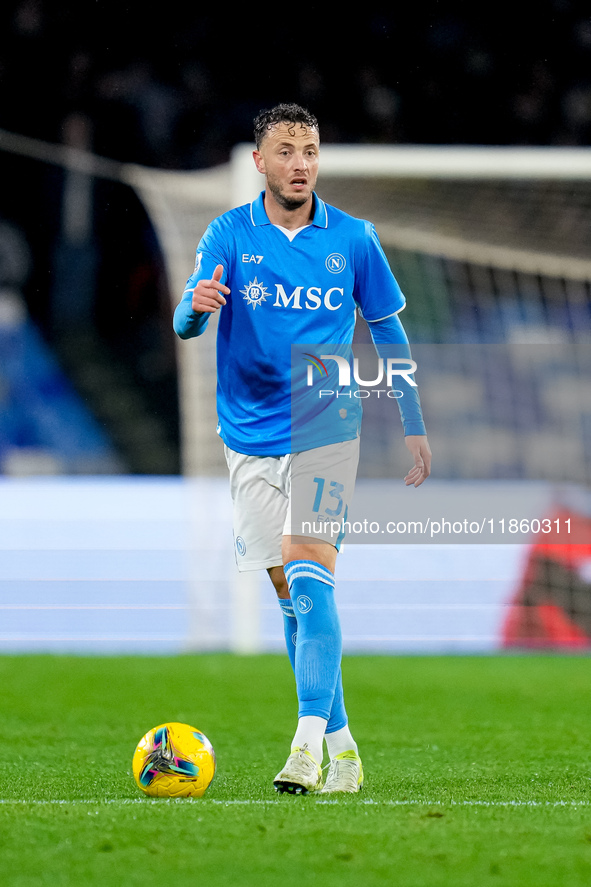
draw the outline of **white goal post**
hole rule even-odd
[[[340,177],[383,178],[482,179],[486,178],[574,180],[591,179],[591,149],[585,148],[458,146],[390,145],[329,145],[321,145],[321,176]],[[252,159],[253,145],[239,144],[232,151],[232,195],[234,206],[250,201],[260,188],[261,175],[257,172]]]

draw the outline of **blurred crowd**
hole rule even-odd
[[[225,161],[234,142],[250,140],[252,115],[275,101],[294,100],[308,105],[319,117],[324,141],[497,144],[585,145],[591,137],[591,17],[588,4],[566,0],[543,0],[536,4],[471,4],[462,0],[416,4],[412,7],[378,3],[330,14],[315,6],[280,17],[249,7],[200,8],[169,4],[166,8],[105,0],[75,4],[54,0],[7,0],[0,11],[0,127],[49,141],[63,141],[71,115],[87,119],[87,137],[97,154],[165,168],[198,168]]]

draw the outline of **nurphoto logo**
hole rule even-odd
[[[303,357],[308,363],[306,385],[311,388],[314,384],[314,369],[318,370],[321,377],[329,377],[329,369],[326,364],[327,361],[334,361],[338,369],[338,383],[339,389],[350,388],[352,383],[351,375],[356,384],[364,389],[375,389],[375,394],[386,393],[387,397],[399,398],[403,397],[403,391],[394,388],[393,381],[403,379],[405,383],[414,388],[418,385],[411,376],[417,369],[417,363],[410,358],[399,357],[376,358],[377,366],[375,378],[369,379],[362,379],[357,356],[352,360],[352,373],[350,361],[346,357],[336,354],[323,354],[319,356],[309,353],[304,353]],[[336,391],[332,389],[322,389],[318,392],[320,398],[333,395],[340,396],[353,396],[363,398],[371,396],[371,391],[355,390],[345,394],[342,390]],[[383,383],[385,378],[387,389],[377,387]]]

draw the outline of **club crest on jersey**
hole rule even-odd
[[[255,310],[257,306],[263,303],[270,294],[262,283],[263,282],[258,282],[257,278],[255,277],[254,281],[250,281],[248,285],[245,289],[240,290],[248,304]]]
[[[346,268],[346,259],[342,254],[336,253],[332,253],[327,258],[325,264],[328,271],[332,273],[340,273]]]

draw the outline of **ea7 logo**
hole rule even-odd
[[[244,253],[241,258],[242,263],[251,263],[260,264],[264,257],[261,255],[248,254]]]

